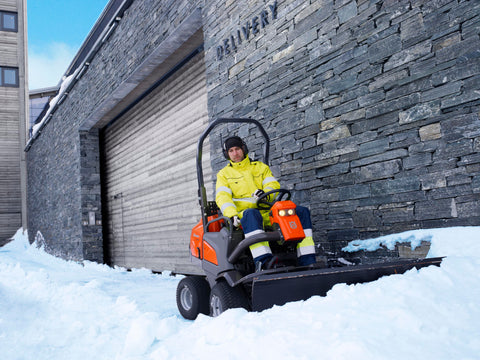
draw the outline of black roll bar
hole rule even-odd
[[[205,230],[207,227],[208,217],[206,209],[207,209],[207,202],[206,189],[204,183],[202,160],[202,153],[204,141],[214,128],[221,124],[234,123],[247,123],[256,125],[265,139],[263,147],[263,160],[267,165],[269,162],[269,155],[270,139],[264,128],[257,120],[245,118],[219,118],[210,123],[199,138],[197,146],[197,171],[198,189],[199,203],[201,207],[202,215],[202,222]]]

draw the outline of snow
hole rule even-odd
[[[371,240],[363,245],[367,248],[400,242],[416,242],[427,239],[431,242],[430,256],[447,256],[440,267],[433,266],[383,278],[371,283],[354,285],[337,284],[327,295],[272,308],[259,313],[248,312],[242,309],[231,309],[215,319],[202,315],[195,321],[183,320],[176,307],[175,292],[180,277],[154,274],[145,269],[130,271],[85,261],[80,263],[59,259],[30,244],[21,229],[14,235],[14,240],[0,249],[0,347],[2,360],[21,359],[123,359],[127,360],[148,359],[325,359],[480,359],[480,227],[459,227],[454,228],[412,231]],[[364,246],[355,242],[357,249]]]
[[[348,252],[353,252],[357,251],[362,250],[369,252],[377,250],[383,246],[390,250],[394,250],[396,244],[400,243],[410,243],[412,251],[424,241],[427,242],[431,242],[432,236],[430,233],[425,233],[421,231],[409,231],[411,232],[406,232],[399,235],[387,236],[372,239],[364,240],[355,240],[350,242],[346,247],[342,248],[343,251]]]
[[[43,117],[38,123],[33,126],[32,131],[32,137],[35,137],[38,132],[46,122],[52,112],[63,97],[64,96],[68,95],[67,90],[69,86],[78,73],[80,69],[79,67],[74,73],[69,76],[62,79],[59,90],[57,94],[54,98],[50,100],[49,104],[49,108],[46,113]]]

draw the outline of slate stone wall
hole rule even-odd
[[[370,237],[412,229],[480,224],[480,91],[480,1],[424,0],[351,1],[347,0],[275,1],[218,1],[206,1],[204,26],[210,117],[250,117],[260,120],[272,137],[271,165],[284,187],[294,189],[294,199],[312,209],[315,238],[320,251],[337,251],[350,240]],[[238,132],[254,147],[259,142],[252,129],[241,127]],[[220,155],[214,161],[215,171],[225,164]],[[276,16],[272,17],[271,6],[276,7]],[[214,146],[221,146],[218,138],[213,141]]]
[[[103,261],[101,210],[100,168],[97,130],[80,131],[81,126],[109,95],[119,89],[124,81],[192,10],[201,5],[203,13],[209,117],[253,117],[263,123],[272,139],[271,166],[284,186],[294,190],[294,200],[312,209],[315,240],[321,251],[337,252],[347,241],[412,229],[464,225],[478,225],[480,221],[480,50],[480,2],[472,0],[355,0],[231,0],[133,1],[115,30],[92,60],[87,71],[75,85],[28,152],[28,227],[31,242],[36,238],[51,252],[64,258]],[[237,131],[257,153],[261,141],[251,128],[243,126]],[[213,158],[214,171],[222,168],[224,162],[219,151]],[[220,137],[212,139],[213,148],[220,146]],[[91,213],[95,224],[88,224]]]
[[[82,125],[92,112],[102,106],[102,101],[120,87],[125,86],[124,81],[151,53],[192,11],[198,7],[197,3],[186,0],[178,1],[134,1],[125,12],[116,29],[104,43],[90,63],[88,69],[70,91],[27,153],[28,179],[28,222],[29,238],[32,243],[36,238],[50,253],[68,259],[104,262],[102,227],[99,133],[98,129],[81,130]],[[89,221],[92,214],[93,223]]]
[[[27,204],[28,208],[28,230],[30,242],[36,240],[39,245],[43,245],[48,252],[54,255],[73,260],[83,259],[84,255],[83,250],[82,235],[80,167],[80,142],[79,133],[72,130],[72,124],[64,119],[68,119],[64,108],[57,110],[55,119],[45,127],[27,154],[28,178],[27,184],[28,188]]]

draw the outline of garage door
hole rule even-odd
[[[127,113],[103,131],[103,199],[106,224],[104,224],[106,242],[111,264],[132,268],[145,267],[156,271],[193,272],[199,271],[190,263],[188,246],[191,229],[200,218],[200,210],[197,197],[197,185],[195,161],[197,140],[208,123],[204,56],[203,51],[183,66]],[[209,153],[207,146],[203,155],[206,180],[211,175]],[[213,193],[210,184],[209,194]]]

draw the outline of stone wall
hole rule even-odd
[[[169,1],[134,1],[126,10],[113,33],[102,45],[89,64],[88,69],[68,93],[67,97],[59,106],[46,126],[27,152],[28,180],[28,227],[30,241],[37,240],[44,244],[47,251],[67,259],[104,261],[102,226],[102,204],[101,199],[99,129],[85,129],[85,121],[104,106],[103,101],[115,92],[127,94],[131,87],[127,79],[140,65],[173,31],[198,5],[194,2],[185,0],[179,1]]]
[[[30,239],[42,241],[49,251],[65,258],[103,261],[102,216],[98,135],[96,123],[107,99],[120,101],[132,87],[131,77],[152,53],[164,49],[160,46],[197,7],[202,6],[209,117],[251,117],[261,121],[272,138],[271,166],[285,188],[294,189],[294,200],[312,209],[315,239],[320,251],[338,251],[348,240],[369,237],[411,229],[463,225],[478,225],[480,221],[480,95],[478,91],[480,79],[480,3],[476,1],[428,0],[409,1],[339,0],[231,0],[183,1],[134,1],[122,16],[115,30],[91,60],[88,69],[74,86],[28,151],[28,195]],[[252,150],[258,149],[261,141],[251,128],[242,126],[238,131],[247,141]],[[225,164],[219,152],[213,152],[213,167],[216,171]],[[220,148],[219,136],[210,141],[214,148]]]
[[[325,250],[337,251],[349,240],[376,236],[410,229],[479,224],[480,220],[480,94],[478,90],[480,83],[480,3],[476,1],[429,0],[419,1],[314,0],[308,1],[216,1],[206,2],[204,26],[210,117],[251,117],[261,121],[271,136],[273,143],[271,158],[272,169],[285,187],[295,190],[294,199],[312,209],[315,241]],[[241,128],[240,135],[249,135],[247,143],[258,143],[252,130]],[[219,155],[213,165],[217,171],[224,162]]]
[[[74,131],[73,125],[69,121],[64,107],[55,112],[55,118],[46,126],[27,154],[28,176],[28,229],[30,242],[36,240],[39,245],[44,245],[46,250],[54,255],[74,260],[83,259],[82,229],[80,181],[80,140],[78,131]]]

